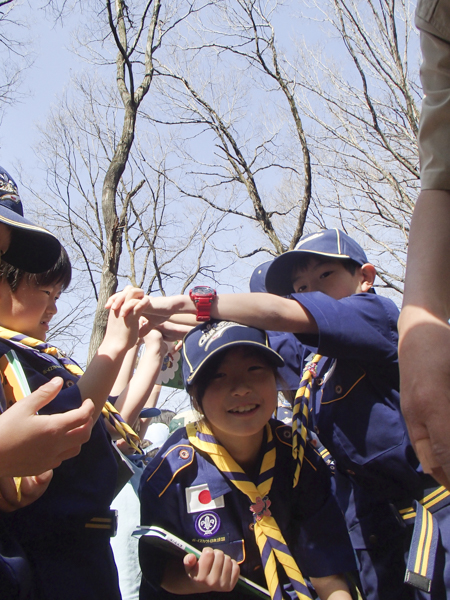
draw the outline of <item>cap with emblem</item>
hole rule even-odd
[[[285,365],[282,357],[270,347],[268,337],[265,331],[228,321],[212,320],[196,327],[188,333],[184,339],[182,352],[183,358],[183,378],[186,389],[194,382],[198,375],[212,357],[233,347],[243,345],[255,347],[265,354],[269,360],[279,367]]]
[[[16,183],[5,169],[0,166],[0,222],[11,228],[11,239],[8,250],[3,254],[2,259],[14,266],[31,273],[42,272],[51,268],[57,261],[60,255],[60,244],[56,237],[43,228],[35,225],[23,217],[23,208]]]
[[[350,259],[362,266],[368,262],[367,256],[361,246],[345,233],[337,229],[329,229],[306,235],[302,237],[293,250],[285,253],[275,258],[267,270],[265,284],[268,292],[282,296],[290,295],[293,291],[291,281],[292,271],[301,254],[310,254],[337,259]]]

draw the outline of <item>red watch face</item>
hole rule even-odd
[[[210,317],[211,308],[213,300],[216,295],[216,291],[208,286],[195,286],[189,293],[190,298],[194,303],[196,307],[197,311],[196,320],[201,322],[208,321]]]
[[[212,288],[207,286],[197,286],[190,290],[190,296],[205,296],[216,295],[216,291]]]

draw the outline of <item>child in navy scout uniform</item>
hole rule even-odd
[[[79,367],[45,340],[50,321],[57,311],[56,302],[71,280],[71,267],[66,252],[62,250],[59,260],[53,268],[41,274],[33,275],[4,264],[0,265],[0,362],[2,382],[7,404],[19,400],[57,375],[64,380],[63,390],[40,412],[44,414],[62,413],[80,406],[85,398],[91,398],[95,407],[94,417],[96,421],[90,439],[81,448],[79,455],[65,461],[54,470],[53,477],[46,492],[32,504],[14,512],[0,514],[2,525],[24,549],[32,571],[32,600],[120,600],[116,569],[108,538],[114,534],[114,516],[109,509],[116,485],[117,462],[102,418],[97,420],[118,372],[125,353],[136,342],[139,330],[139,317],[133,313],[125,320],[114,311],[110,313],[105,337],[84,375]]]
[[[208,300],[210,317],[225,319],[268,330],[294,332],[302,344],[293,355],[285,357],[292,368],[297,363],[299,373],[307,366],[308,381],[303,398],[298,398],[294,413],[294,430],[298,429],[298,419],[303,413],[337,463],[336,494],[346,519],[352,542],[358,557],[360,574],[365,593],[370,600],[450,599],[450,520],[449,493],[424,472],[413,450],[400,409],[397,349],[397,328],[398,310],[392,301],[372,292],[376,272],[360,246],[343,232],[332,229],[304,236],[295,249],[276,258],[268,269],[265,282],[268,293],[218,295],[212,290],[203,294],[202,308]],[[160,319],[179,314],[186,321],[186,315],[196,315],[199,294],[194,290],[190,296],[148,297],[139,291],[127,290],[130,297],[141,297],[140,307],[149,318]],[[116,308],[124,299],[111,297],[110,304]]]
[[[330,491],[330,477],[326,466],[312,446],[306,444],[299,483],[293,488],[296,464],[292,457],[291,428],[271,418],[277,406],[277,367],[283,366],[283,359],[269,347],[266,332],[225,321],[211,321],[195,328],[186,336],[183,346],[183,377],[195,408],[205,416],[197,423],[181,428],[172,435],[143,473],[140,491],[142,525],[158,525],[202,550],[199,561],[191,553],[182,558],[174,558],[151,545],[143,537],[140,542],[140,559],[143,575],[140,599],[174,598],[181,594],[188,598],[245,598],[236,586],[239,573],[270,590],[271,598],[312,598],[302,575],[308,576],[321,599],[346,600],[351,598],[343,572],[355,569],[354,558],[342,515]]]

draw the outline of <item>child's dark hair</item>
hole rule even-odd
[[[294,269],[306,270],[313,260],[320,264],[330,262],[337,262],[341,264],[347,272],[348,271],[354,277],[357,268],[361,266],[359,263],[349,258],[347,259],[335,258],[313,254],[305,253],[304,256],[299,257],[294,264]]]
[[[47,271],[40,273],[32,274],[12,266],[4,262],[0,262],[0,280],[6,281],[14,294],[22,280],[37,286],[55,285],[60,284],[63,291],[70,285],[72,272],[70,260],[65,250],[61,245],[61,250],[59,258],[53,267]]]
[[[231,349],[229,349],[219,352],[209,360],[203,369],[197,374],[196,381],[187,390],[190,396],[192,407],[199,413],[204,414],[202,403],[204,394],[217,372],[225,356]],[[277,381],[279,380],[278,369],[276,365],[270,360],[266,354],[260,351],[256,347],[251,347],[251,351],[261,357],[272,370]]]

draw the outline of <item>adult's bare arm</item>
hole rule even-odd
[[[411,225],[405,286],[404,302],[399,322],[399,351],[401,386],[401,405],[414,448],[425,470],[433,475],[450,490],[450,327],[448,323],[450,309],[450,192],[443,190],[423,190],[418,198]]]

